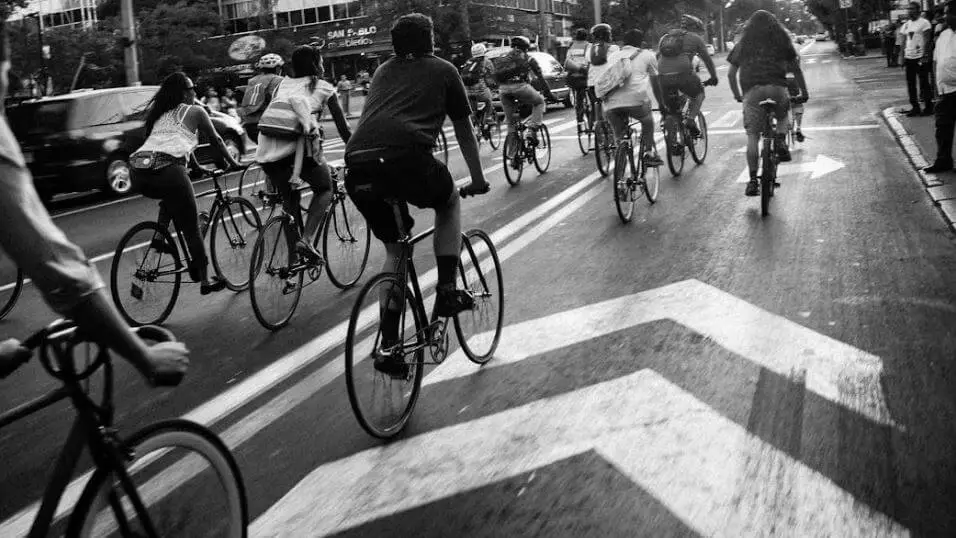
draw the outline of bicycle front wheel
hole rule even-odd
[[[487,131],[486,132],[488,140],[492,150],[496,150],[501,146],[502,138],[502,127],[500,119],[497,119],[486,127]]]
[[[350,317],[345,348],[345,366],[347,387],[351,407],[361,427],[372,436],[383,439],[394,437],[402,431],[410,418],[419,395],[423,376],[426,341],[425,329],[427,322],[414,300],[414,295],[399,275],[391,273],[380,273],[371,279],[360,291]],[[383,367],[387,364],[392,366],[388,369]]]
[[[364,272],[369,256],[371,232],[362,214],[347,195],[337,196],[330,209],[322,234],[322,253],[326,263],[326,270],[331,282],[340,289],[346,289],[354,286]]]
[[[440,129],[433,148],[433,153],[443,164],[447,165],[448,161],[448,148],[447,139],[443,130]]]
[[[12,310],[18,299],[22,291],[24,280],[24,275],[22,270],[17,267],[14,281],[0,286],[0,319],[3,319]]]
[[[776,168],[773,156],[775,149],[770,141],[765,138],[762,145],[761,160],[761,215],[766,217],[769,213],[769,204],[772,196],[775,183],[776,172]]]
[[[660,184],[660,166],[647,167],[642,155],[640,162],[638,173],[640,179],[640,185],[651,205],[657,201]],[[640,138],[640,147],[644,149],[643,133]]]
[[[585,98],[579,106],[582,106],[584,110],[583,116],[585,125],[577,124],[577,141],[582,155],[587,155],[591,149],[593,134],[593,116],[589,99]]]
[[[703,113],[698,113],[697,120],[697,125],[701,135],[694,137],[688,137],[688,147],[692,157],[696,164],[702,164],[707,156],[708,146],[708,134],[706,120]]]
[[[114,253],[110,273],[111,296],[118,310],[127,323],[133,326],[163,323],[171,313],[179,294],[182,278],[182,266],[177,247],[167,229],[154,222],[142,222],[133,226],[121,239]]]
[[[514,186],[520,183],[524,165],[523,158],[523,150],[521,142],[516,132],[509,132],[505,138],[503,150],[503,166],[506,179],[510,185]]]
[[[100,468],[92,475],[83,492],[71,518],[67,535],[84,537],[137,536],[175,536],[241,538],[247,536],[248,514],[247,500],[241,473],[234,458],[224,443],[208,429],[193,422],[177,419],[153,424],[134,434],[125,442],[122,451],[126,461],[119,462],[122,470]]]
[[[636,195],[636,185],[635,176],[632,164],[630,144],[622,143],[618,148],[615,158],[614,177],[614,183],[613,187],[615,204],[619,216],[623,223],[629,223],[632,219]]]
[[[253,246],[261,226],[261,220],[257,211],[252,203],[244,198],[227,197],[213,218],[211,230],[210,249],[211,261],[216,274],[222,278],[230,290],[237,292],[245,290],[249,284],[249,268]]]
[[[489,236],[482,230],[474,229],[463,233],[462,249],[459,266],[459,288],[470,293],[474,300],[474,306],[472,310],[459,313],[454,319],[456,333],[463,351],[470,360],[478,364],[483,364],[490,360],[499,343],[503,325],[504,307],[504,292],[501,266],[496,249]]]
[[[534,164],[539,173],[545,173],[549,167],[552,153],[551,148],[551,141],[548,129],[545,124],[541,124],[537,129],[537,134],[538,144],[534,152]]]
[[[259,165],[247,166],[240,175],[234,196],[246,198],[251,200],[255,199],[258,192],[263,191],[268,192],[273,189],[268,184],[268,178]]]
[[[665,119],[665,144],[667,147],[666,158],[669,170],[674,177],[679,176],[683,170],[685,159],[685,146],[684,131],[682,127],[677,125],[678,119],[672,118],[673,125],[667,126],[668,119]]]
[[[595,125],[594,131],[595,156],[597,168],[601,175],[607,177],[611,171],[611,164],[614,157],[614,144],[613,135],[607,120],[598,120]]]
[[[277,330],[285,326],[293,315],[301,296],[304,272],[293,269],[296,259],[292,239],[287,231],[293,224],[288,216],[282,215],[270,219],[262,229],[253,249],[249,267],[250,297],[254,313],[258,321],[268,330]]]

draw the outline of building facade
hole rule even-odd
[[[65,27],[90,28],[98,22],[96,11],[97,0],[31,0],[25,8],[14,11],[9,20],[18,20],[28,17],[36,17],[42,29]]]

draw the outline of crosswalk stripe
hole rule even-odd
[[[738,110],[733,110],[725,113],[718,119],[709,125],[707,126],[710,128],[716,128],[729,127],[735,124],[738,116],[742,116],[742,112]]]

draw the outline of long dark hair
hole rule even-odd
[[[787,34],[774,15],[764,10],[757,10],[745,23],[740,41],[735,47],[735,51],[739,50],[737,58],[743,64],[759,55],[768,55],[783,61],[790,58],[793,47]]]
[[[293,52],[291,59],[292,66],[295,78],[310,77],[309,91],[313,92],[324,72],[321,57],[319,50],[308,45],[298,46]]]
[[[148,109],[145,122],[146,134],[149,137],[156,122],[162,115],[171,110],[186,102],[189,84],[189,78],[184,72],[174,72],[165,78],[153,98],[147,103]]]

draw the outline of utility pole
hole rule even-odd
[[[122,42],[124,49],[124,58],[126,78],[126,82],[128,86],[140,86],[135,24],[135,20],[133,11],[132,0],[121,0],[120,6],[121,10]]]
[[[595,25],[600,24],[601,22],[601,0],[593,0],[594,5]]]

